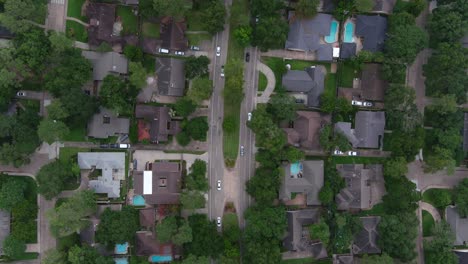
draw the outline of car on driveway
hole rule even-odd
[[[218,58],[221,54],[220,51],[221,53],[221,48],[218,46],[217,45],[216,52],[216,56],[218,56]]]
[[[335,149],[333,153],[335,155],[342,155],[345,154],[341,151],[337,149]]]
[[[250,54],[248,51],[245,56],[245,61],[248,62],[250,61]]]
[[[199,51],[200,49],[200,47],[196,46],[192,46],[194,45],[190,46],[190,49],[195,51]]]
[[[371,102],[363,102],[363,106],[370,107],[374,106],[373,105],[373,103]]]
[[[221,189],[221,180],[218,180],[217,183],[217,190],[220,191]]]
[[[363,106],[363,102],[354,100],[353,99],[351,103],[353,104],[351,105],[359,106]]]
[[[248,121],[251,121],[252,117],[252,113],[250,111],[248,114]]]
[[[241,146],[240,149],[240,155],[243,156],[244,156],[244,146]]]
[[[26,92],[20,91],[16,93],[16,96],[21,97],[25,97],[26,96]]]
[[[182,56],[186,54],[182,51],[175,51],[175,55],[177,55]]]
[[[347,152],[348,156],[357,156],[357,152],[355,151],[349,151]]]
[[[221,217],[217,217],[216,222],[217,226],[220,227],[221,227]]]

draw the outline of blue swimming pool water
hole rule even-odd
[[[115,249],[115,253],[118,254],[126,254],[128,251],[128,242],[126,242],[122,244],[116,244]]]
[[[152,255],[150,259],[152,263],[153,262],[156,263],[168,262],[172,261],[172,256],[166,255]]]
[[[116,258],[114,259],[115,263],[116,264],[127,264],[129,263],[127,258]]]
[[[145,205],[145,201],[144,197],[140,195],[135,195],[137,196],[133,196],[133,205],[136,206],[143,206]]]
[[[346,43],[352,43],[354,42],[353,37],[354,27],[354,23],[353,23],[349,21],[345,23],[344,28],[344,40],[342,40]]]
[[[301,171],[302,171],[302,164],[298,162],[299,163],[295,163],[291,164],[290,168],[290,172],[292,175],[296,175],[297,174]]]
[[[337,21],[335,20],[334,19],[331,23],[330,34],[331,35],[325,36],[325,42],[329,43],[333,43],[337,41],[337,35],[338,25],[339,25]]]

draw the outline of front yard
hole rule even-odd
[[[198,33],[194,34],[186,34],[187,37],[189,42],[189,45],[200,45],[200,43],[204,40],[211,40],[212,36],[210,34],[202,33]]]
[[[86,16],[82,16],[82,12],[81,12],[83,4],[87,1],[85,0],[68,0],[68,5],[67,16],[69,17],[73,17],[83,21],[87,23],[88,19]]]
[[[117,5],[117,16],[121,18],[122,19],[123,29],[123,33],[126,34],[136,34],[138,31],[138,17],[133,13],[133,9],[131,8],[132,7],[119,5],[118,7]]]
[[[353,82],[354,78],[358,78],[359,76],[359,70],[353,65],[349,62],[343,62],[339,64],[337,73],[339,81],[338,87],[342,87],[351,88],[353,87]]]
[[[202,20],[201,16],[202,12],[201,11],[197,11],[193,10],[186,16],[187,18],[187,30],[190,31],[204,31],[202,24]]]
[[[67,20],[66,23],[66,36],[77,41],[84,42],[86,43],[88,40],[88,36],[86,28],[81,24],[77,22],[69,20]]]
[[[261,72],[259,72],[258,77],[258,91],[264,91],[266,88],[268,81],[267,82],[267,77]]]

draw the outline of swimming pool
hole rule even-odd
[[[143,206],[145,205],[145,201],[144,197],[140,195],[135,195],[137,196],[133,196],[132,202],[134,206]]]
[[[115,249],[115,253],[118,254],[124,254],[128,253],[128,246],[129,246],[128,242],[126,242],[122,244],[116,244]]]
[[[127,258],[114,258],[115,264],[127,264],[129,263]]]
[[[154,263],[159,263],[168,262],[172,261],[172,256],[168,255],[153,255],[150,257],[150,261]]]
[[[290,171],[291,175],[296,175],[302,171],[302,164],[298,162],[296,163],[294,163],[290,165]]]
[[[353,43],[354,41],[353,37],[354,27],[354,23],[353,23],[349,21],[345,23],[344,28],[344,40],[342,40],[346,43]]]
[[[325,36],[325,42],[329,43],[333,43],[337,41],[337,37],[338,25],[339,25],[337,21],[335,20],[334,19],[331,23],[330,34],[331,35]]]

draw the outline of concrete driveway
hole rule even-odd
[[[48,15],[46,21],[46,28],[49,30],[53,30],[59,32],[65,32],[65,25],[67,9],[67,0],[50,0],[50,1],[48,5]]]
[[[201,159],[208,163],[208,154],[206,153],[199,155],[194,154],[176,153],[166,153],[162,151],[154,150],[136,150],[133,154],[133,159],[137,159],[137,170],[144,171],[146,162],[153,162],[156,160],[185,160],[187,165],[187,170],[193,164],[196,159]]]

